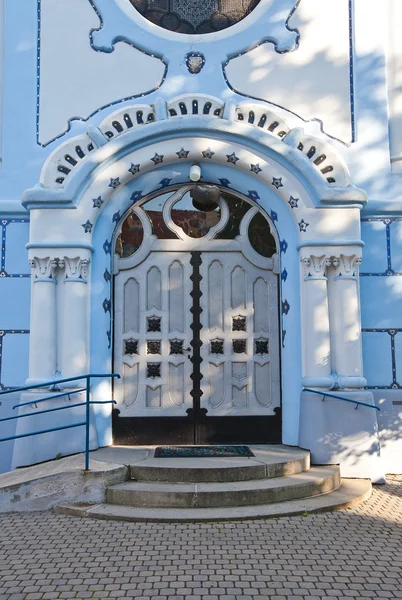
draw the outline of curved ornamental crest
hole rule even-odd
[[[201,2],[197,0],[130,0],[131,4],[148,20],[165,29],[183,34],[201,34],[219,31],[230,27],[243,19],[259,4],[260,0],[205,0]]]

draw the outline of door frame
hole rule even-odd
[[[193,380],[198,380],[198,390],[193,388],[190,393],[193,398],[193,407],[186,410],[188,417],[157,416],[153,417],[129,417],[119,418],[119,409],[114,409],[112,415],[112,426],[115,443],[126,445],[140,445],[156,443],[171,444],[240,443],[282,443],[282,385],[279,386],[279,406],[273,410],[276,415],[243,415],[226,417],[218,416],[207,416],[207,410],[200,405],[202,392],[200,388],[201,370],[200,341],[199,348],[193,347]],[[202,328],[200,317],[202,310],[199,303],[201,293],[200,286],[199,269],[203,252],[212,252],[207,246],[204,250],[182,250],[190,255],[193,268],[193,303],[192,310],[194,317],[192,328],[193,332]],[[254,206],[264,217],[274,238],[278,251],[280,244],[275,225],[264,209],[251,199],[230,189],[230,195],[246,202],[252,207]],[[114,309],[116,289],[115,285],[116,275],[120,271],[117,266],[119,259],[115,256],[112,282],[111,329],[113,364],[115,359],[115,313]],[[170,194],[170,198],[164,201],[167,206],[175,191],[193,189],[197,184],[169,186],[162,191],[158,190],[142,198],[139,206],[159,196]],[[112,240],[112,253],[123,224],[134,205],[125,211],[116,226]],[[151,421],[153,434],[150,439],[147,434],[134,435],[133,431],[146,429]],[[279,335],[281,334],[280,301],[280,279],[278,275],[278,313]],[[142,251],[146,235],[149,240],[153,231],[143,224],[144,232],[144,240],[137,252]],[[245,235],[251,218],[242,219],[241,235]],[[264,271],[263,263],[272,260],[255,254],[260,268]],[[282,381],[280,344],[278,344],[279,380]],[[150,256],[153,250],[145,248],[145,254],[138,264]],[[240,246],[236,251],[240,253],[246,261],[251,262]],[[228,222],[231,214],[227,214],[222,217],[224,224]],[[229,192],[224,186],[219,186],[222,192]],[[189,420],[192,424],[192,432],[190,436]],[[136,266],[133,267],[126,269],[132,273]],[[280,273],[279,264],[276,273]],[[156,252],[162,251],[157,247]],[[178,252],[177,248],[171,252]],[[198,362],[194,358],[198,355]],[[198,254],[201,259],[197,261]]]

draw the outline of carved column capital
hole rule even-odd
[[[83,259],[79,257],[70,258],[66,256],[58,260],[59,269],[64,271],[65,280],[71,279],[76,280],[80,279],[84,282],[88,281],[87,280],[89,263],[89,259]]]
[[[304,274],[305,280],[317,279],[321,279],[326,278],[326,273],[327,269],[331,264],[331,259],[329,255],[324,254],[320,256],[311,255],[300,258],[304,268]]]
[[[340,254],[339,256],[332,256],[331,261],[335,279],[342,278],[357,278],[358,268],[361,263],[361,257],[355,254],[349,255]]]
[[[56,278],[58,267],[58,259],[56,258],[47,257],[43,258],[34,257],[29,260],[29,264],[31,268],[32,272],[32,278],[35,280],[48,279],[52,279],[56,280]]]

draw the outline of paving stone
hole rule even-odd
[[[401,568],[402,476],[391,476],[386,486],[375,486],[372,497],[365,503],[347,510],[303,516],[216,523],[133,523],[98,521],[59,515],[52,512],[16,513],[0,516],[0,600],[45,600],[106,598],[110,600],[133,598],[145,600],[302,600],[309,598],[320,600],[364,600],[402,598]]]

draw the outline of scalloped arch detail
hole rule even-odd
[[[158,98],[154,104],[140,104],[120,108],[106,117],[97,127],[89,127],[87,134],[72,138],[54,150],[45,163],[41,173],[40,184],[46,188],[64,188],[77,166],[86,160],[91,152],[136,129],[151,128],[154,124],[178,119],[182,121],[197,116],[207,129],[210,122],[216,120],[257,130],[301,152],[303,158],[312,165],[327,186],[340,188],[350,186],[351,180],[347,167],[339,154],[327,140],[307,135],[301,127],[291,128],[283,116],[264,103],[258,102],[244,102],[234,103],[232,99],[226,103],[218,98],[204,94],[186,94],[167,101]],[[242,135],[247,135],[242,129]]]

